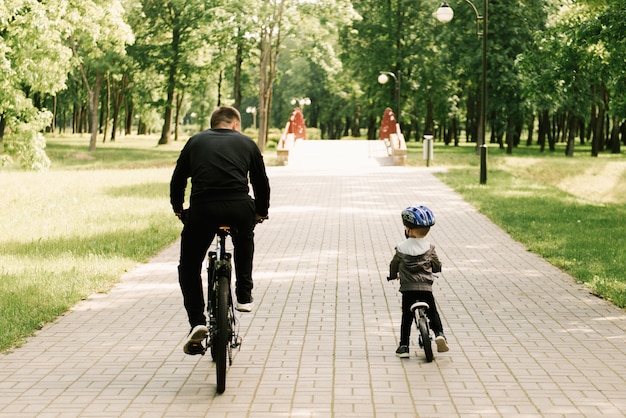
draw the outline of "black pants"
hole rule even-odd
[[[236,279],[236,298],[241,303],[247,303],[252,301],[251,293],[253,288],[252,271],[254,248],[254,228],[256,224],[254,202],[251,198],[245,200],[223,201],[191,205],[181,236],[180,260],[178,269],[179,273],[179,281],[189,322],[192,327],[206,324],[206,317],[204,312],[205,304],[201,275],[203,261],[219,226],[230,225],[234,249],[234,260]]]
[[[411,329],[414,321],[414,315],[410,308],[414,303],[419,301],[428,303],[429,307],[426,313],[430,321],[430,327],[436,335],[443,333],[443,328],[436,306],[435,300],[432,292],[428,291],[404,291],[402,294],[402,319],[401,326],[400,345],[409,345]]]

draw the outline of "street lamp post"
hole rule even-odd
[[[377,79],[380,84],[385,84],[389,81],[389,77],[393,77],[395,84],[395,90],[396,112],[396,120],[400,120],[400,80],[399,73],[397,77],[393,72],[385,72],[381,71]]]
[[[480,117],[478,131],[477,146],[480,151],[480,184],[486,184],[487,180],[487,144],[485,140],[486,132],[487,87],[487,45],[488,11],[488,0],[483,0],[483,15],[481,16],[473,3],[469,0],[465,0],[472,8],[476,14],[477,35],[482,37],[482,73],[481,88]],[[446,1],[443,1],[435,13],[438,20],[443,23],[450,22],[455,14]]]
[[[253,118],[253,128],[256,129],[256,120],[257,108],[254,106],[250,106],[246,108],[246,113],[252,114]]]

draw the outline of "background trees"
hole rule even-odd
[[[120,64],[126,51],[125,46],[133,41],[132,29],[128,26],[124,19],[125,11],[118,0],[109,0],[101,4],[88,0],[75,0],[70,2],[65,19],[67,24],[68,32],[66,41],[72,50],[74,61],[74,76],[81,80],[87,93],[89,108],[89,125],[91,134],[89,145],[89,151],[95,151],[97,135],[104,125],[98,121],[98,113],[100,102],[100,93],[104,81],[123,68]],[[104,110],[107,116],[105,126],[107,126],[110,103],[107,96],[106,106]]]
[[[39,169],[45,168],[50,164],[44,152],[45,141],[40,132],[53,120],[50,110],[41,107],[44,94],[53,94],[64,88],[70,65],[71,50],[63,42],[63,32],[66,27],[63,17],[67,10],[62,3],[15,0],[6,0],[0,4],[0,140],[5,152],[0,155],[0,163],[9,164],[15,157],[24,168]]]
[[[432,16],[438,4],[429,0],[352,0],[246,0],[239,2],[188,0],[70,0],[5,0],[0,6],[0,138],[3,144],[2,160],[7,164],[13,156],[25,167],[42,168],[46,166],[44,131],[90,132],[89,149],[95,150],[97,136],[115,141],[119,134],[160,132],[159,144],[179,139],[179,127],[185,122],[197,129],[206,129],[211,111],[216,105],[231,104],[242,110],[249,106],[257,106],[259,147],[266,147],[270,127],[283,128],[295,98],[311,97],[311,105],[304,109],[308,125],[319,128],[323,138],[354,136],[374,138],[384,109],[400,105],[399,119],[407,139],[420,140],[426,132],[447,143],[458,143],[460,136],[475,142],[479,108],[480,40],[476,35],[475,14],[462,0],[452,2],[456,19],[444,26]],[[626,1],[502,0],[490,1],[488,51],[488,138],[510,153],[521,144],[540,143],[540,150],[555,150],[557,142],[566,142],[566,155],[573,155],[576,142],[592,142],[592,156],[604,152],[620,153],[626,129],[626,71],[623,65],[626,54]],[[380,85],[376,80],[381,71],[393,72],[398,81]],[[245,126],[251,125],[251,118],[243,113]]]

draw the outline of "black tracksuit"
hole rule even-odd
[[[261,216],[268,216],[270,189],[262,155],[253,140],[237,131],[229,129],[209,129],[190,138],[181,152],[170,183],[170,198],[174,213],[182,212],[187,181],[191,177],[190,207],[181,236],[181,250],[179,268],[179,280],[189,321],[192,327],[206,324],[201,276],[202,262],[219,226],[230,225],[232,229],[236,278],[236,297],[241,304],[251,302],[254,241],[255,213]],[[252,185],[255,198],[250,197],[248,182]]]

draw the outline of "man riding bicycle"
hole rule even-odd
[[[230,225],[234,247],[234,261],[236,277],[236,309],[243,312],[251,312],[253,305],[252,290],[253,286],[252,271],[254,248],[254,226],[268,216],[270,189],[262,154],[254,141],[240,132],[241,117],[237,109],[230,107],[220,107],[214,111],[211,117],[211,128],[191,137],[180,153],[170,184],[170,199],[174,212],[184,223],[181,239],[180,261],[178,268],[180,285],[191,330],[184,343],[184,352],[191,355],[203,353],[202,343],[208,332],[206,325],[205,304],[202,287],[201,272],[203,260],[219,226]],[[188,178],[192,178],[189,210],[182,210]],[[254,200],[249,194],[249,182],[254,190]]]

